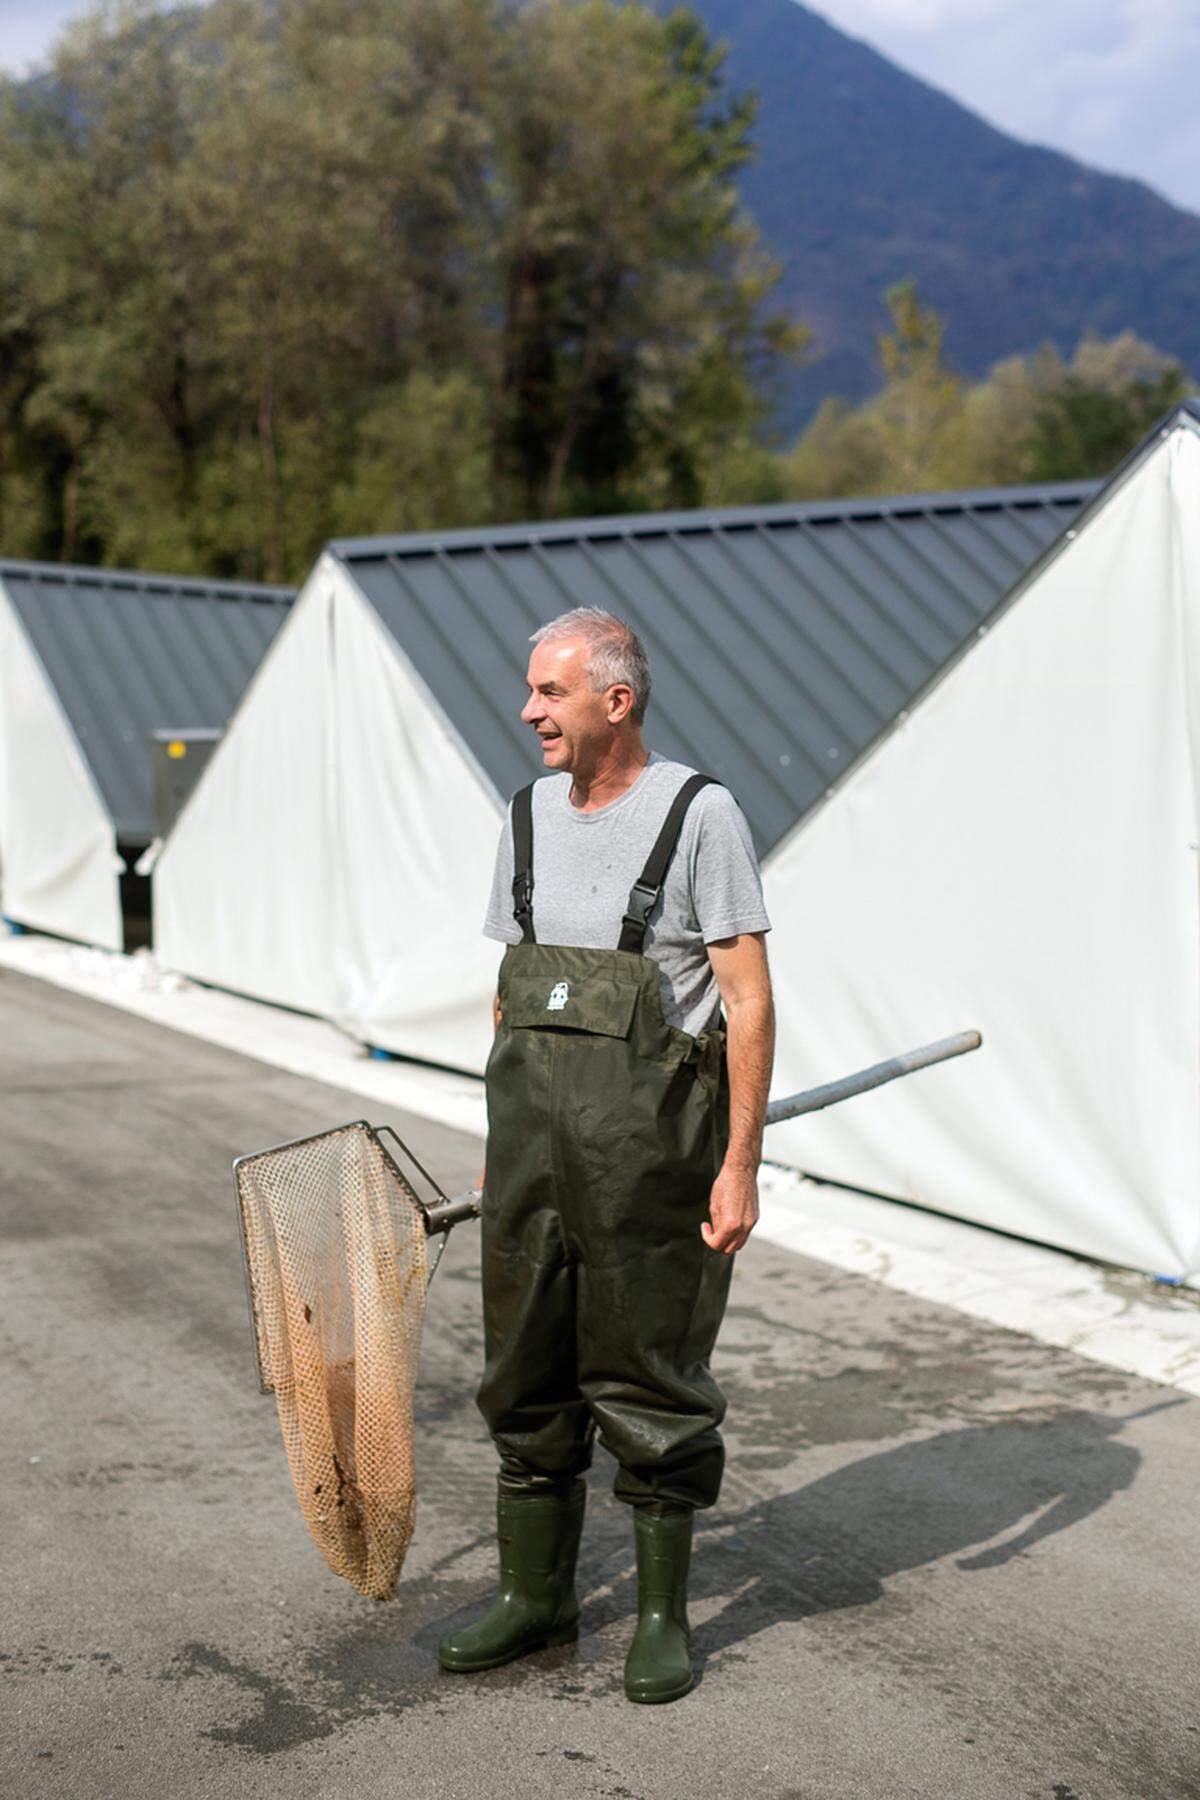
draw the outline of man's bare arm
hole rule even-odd
[[[730,1141],[723,1165],[711,1192],[710,1221],[700,1228],[709,1247],[732,1255],[745,1244],[758,1218],[757,1171],[761,1158],[762,1136],[773,1061],[775,1020],[764,933],[749,933],[709,944],[708,955],[718,983],[728,1023],[728,1064],[730,1087]]]

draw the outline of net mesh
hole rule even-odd
[[[369,1125],[347,1126],[241,1161],[237,1179],[260,1373],[264,1387],[273,1391],[296,1492],[304,1519],[328,1567],[368,1597],[392,1598],[415,1523],[416,1483],[413,1437],[413,1402],[428,1279],[425,1223],[415,1195],[390,1162]]]

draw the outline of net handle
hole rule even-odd
[[[476,1188],[454,1197],[426,1210],[426,1227],[429,1235],[446,1234],[457,1224],[482,1216],[482,1192]]]
[[[978,1050],[984,1041],[978,1030],[967,1030],[933,1043],[921,1046],[824,1085],[773,1101],[767,1107],[765,1125],[782,1122],[838,1103],[943,1061]]]

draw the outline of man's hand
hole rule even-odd
[[[700,1228],[705,1243],[713,1250],[732,1255],[743,1247],[759,1217],[756,1176],[749,1167],[731,1166],[726,1162],[713,1186],[710,1198],[710,1222],[703,1223]]]

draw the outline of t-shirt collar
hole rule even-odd
[[[651,768],[666,760],[660,753],[651,751],[647,762],[627,789],[603,807],[586,811],[575,808],[570,801],[571,781],[570,773],[566,774],[562,792],[562,805],[567,814],[579,824],[593,824],[610,817],[625,805],[643,785]]]

